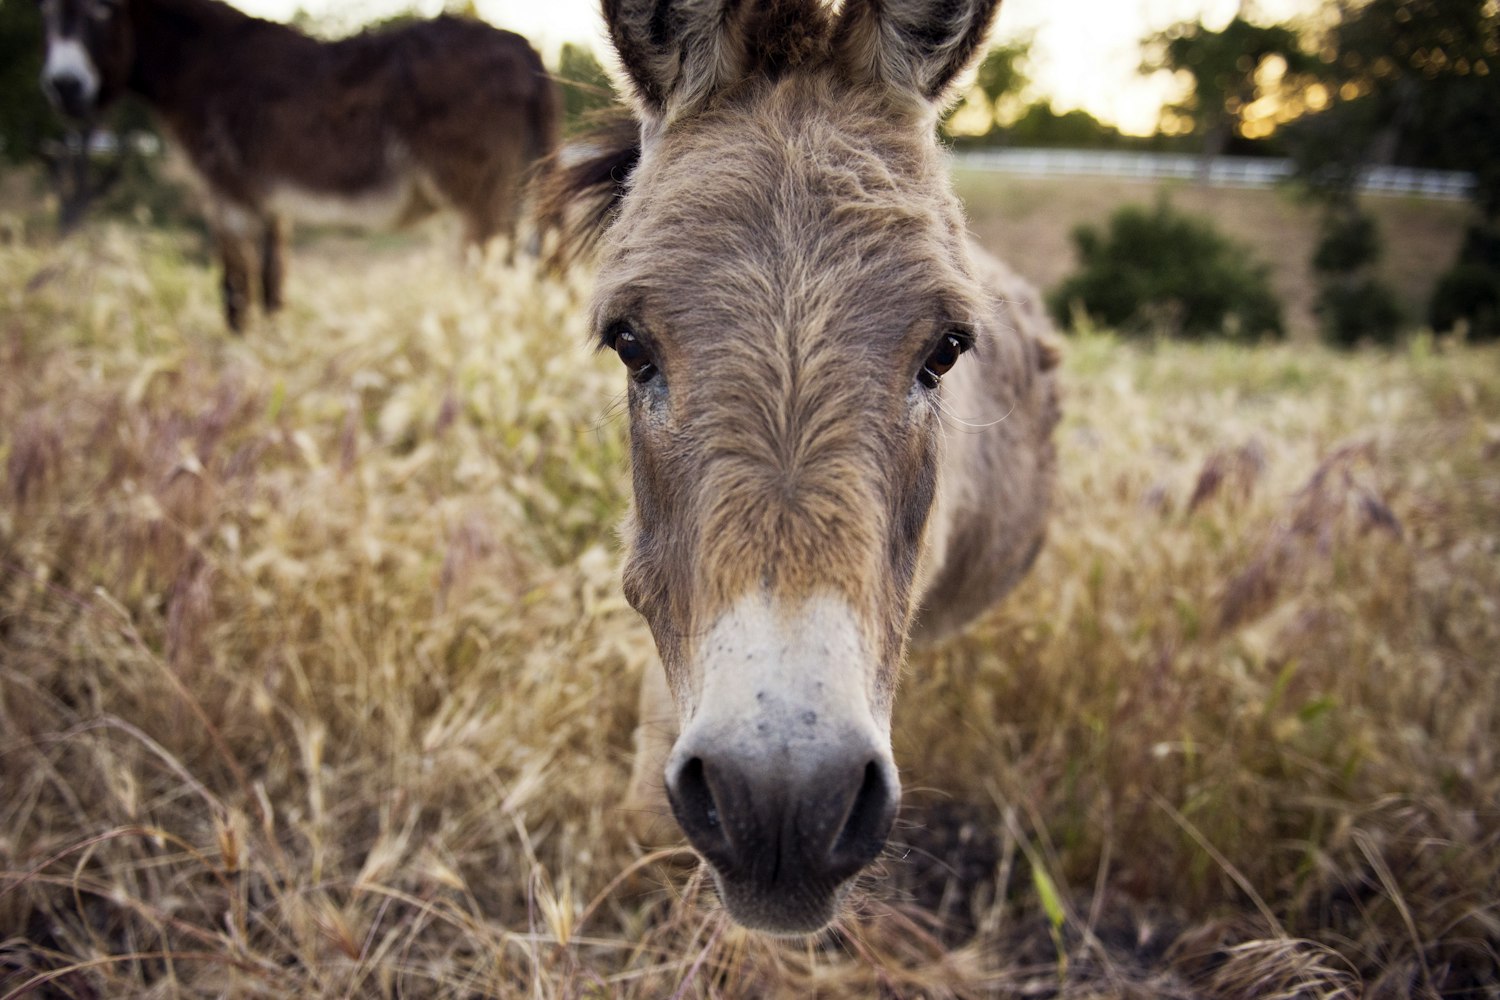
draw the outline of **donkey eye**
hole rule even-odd
[[[657,370],[648,350],[633,331],[623,325],[613,332],[611,345],[636,382],[647,382],[656,374]]]
[[[924,362],[922,369],[918,374],[919,381],[929,389],[936,388],[941,378],[951,370],[962,353],[968,349],[969,345],[959,334],[950,332],[944,335]]]

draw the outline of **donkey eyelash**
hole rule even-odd
[[[958,340],[961,353],[968,353],[977,346],[979,338],[973,325],[966,322],[943,319],[932,322],[930,328],[938,331],[930,339],[924,349],[924,358],[940,346],[946,337],[953,336]]]
[[[594,338],[596,351],[610,351],[614,349],[614,341],[621,332],[629,332],[650,349],[655,349],[655,341],[643,325],[626,315],[619,315],[601,324]]]
[[[958,339],[962,353],[969,353],[977,346],[977,336],[973,328],[965,324],[954,324],[944,329],[944,335],[952,335]]]

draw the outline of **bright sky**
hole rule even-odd
[[[1232,19],[1242,0],[1003,0],[995,40],[1034,34],[1032,70],[1037,92],[1050,97],[1059,111],[1081,108],[1130,132],[1143,133],[1155,128],[1158,107],[1171,95],[1170,80],[1139,75],[1140,39],[1150,32],[1179,21],[1199,19],[1215,29]],[[594,42],[601,55],[605,50],[598,0],[476,0],[477,7],[486,20],[528,36],[551,63],[563,41]],[[408,0],[230,0],[243,9],[260,16],[285,20],[301,5],[316,16],[352,26],[414,5]],[[1250,0],[1250,16],[1266,23],[1292,18],[1315,9],[1318,0]],[[442,9],[442,0],[416,0],[415,7],[433,15]]]

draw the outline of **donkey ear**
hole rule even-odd
[[[603,11],[613,44],[635,92],[641,110],[647,115],[667,122],[694,108],[742,74],[745,61],[745,39],[739,16],[744,0],[603,0]]]
[[[1001,0],[847,0],[836,26],[833,44],[835,55],[853,76],[888,86],[931,104],[940,104],[948,97],[947,88],[968,67],[983,47]]]

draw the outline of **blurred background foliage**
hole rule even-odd
[[[1091,225],[1080,226],[1072,233],[1081,268],[1052,294],[1050,304],[1057,321],[1067,324],[1078,309],[1106,327],[1128,334],[1164,335],[1193,339],[1216,337],[1254,341],[1263,337],[1280,338],[1284,333],[1282,308],[1271,289],[1268,266],[1251,261],[1246,250],[1204,219],[1175,210],[1164,196],[1153,209],[1131,204],[1114,212],[1103,231]]]
[[[59,139],[63,132],[63,125],[49,107],[38,86],[43,57],[41,42],[43,29],[39,4],[11,0],[3,0],[0,4],[0,157],[12,164],[26,162],[40,156],[46,141]]]
[[[585,129],[590,117],[613,107],[617,100],[611,79],[592,50],[586,46],[565,42],[561,48],[556,76],[562,91],[565,134],[576,134]]]

